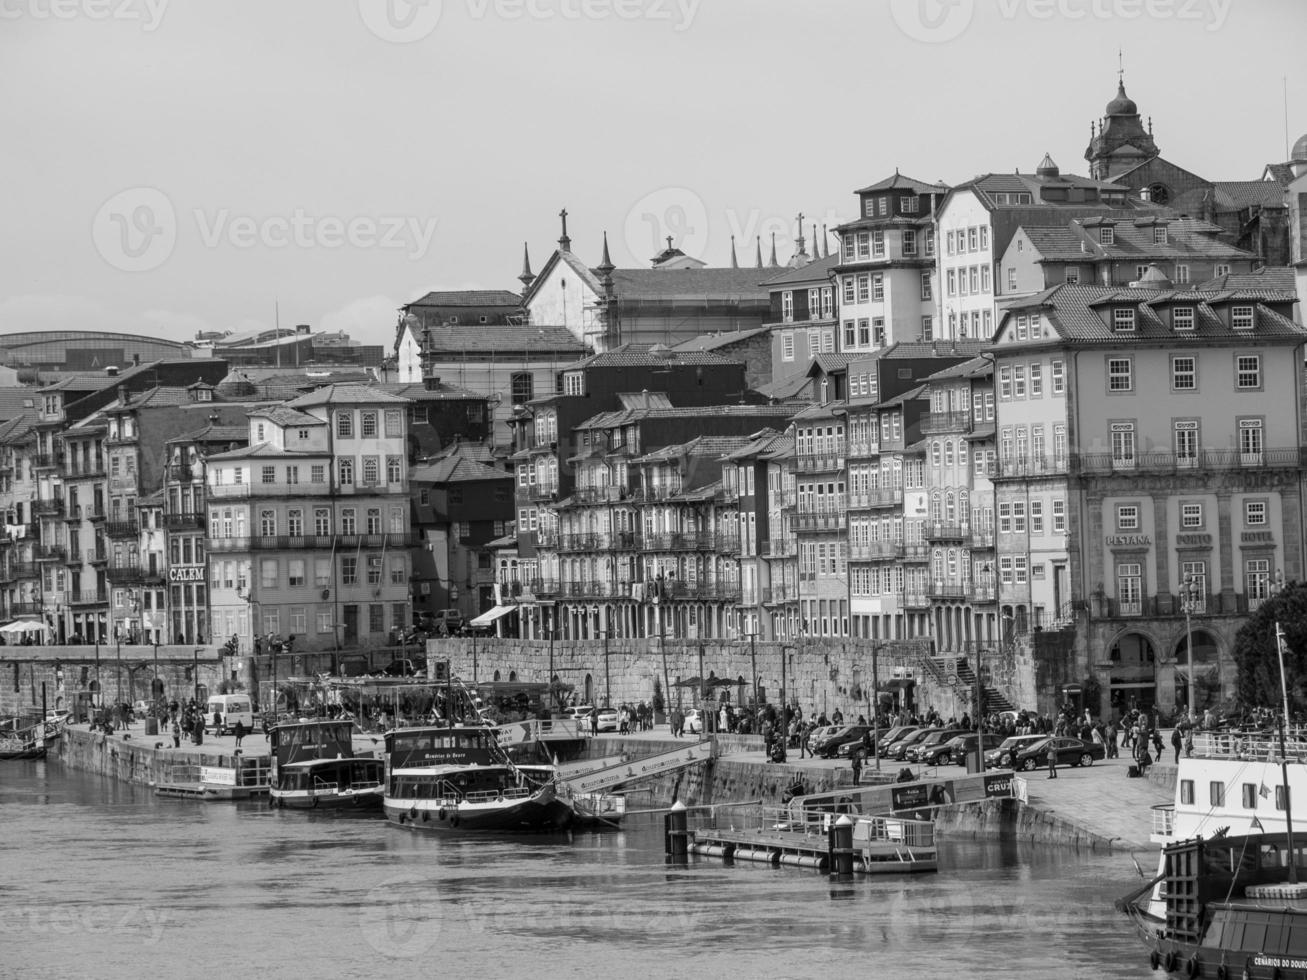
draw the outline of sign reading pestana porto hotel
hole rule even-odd
[[[190,566],[170,566],[168,570],[168,578],[170,583],[182,583],[201,582],[205,581],[205,565],[192,565]]]
[[[1145,534],[1126,534],[1122,535],[1106,535],[1106,544],[1111,547],[1134,546],[1147,546],[1151,545],[1151,539],[1149,535]]]

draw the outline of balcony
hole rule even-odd
[[[538,483],[529,487],[526,496],[527,499],[533,502],[549,502],[558,499],[559,491],[558,484],[548,483]]]
[[[849,545],[849,560],[880,560],[901,558],[905,546],[901,542],[887,541],[874,541]]]
[[[798,598],[798,589],[794,584],[787,586],[774,586],[763,590],[762,600],[764,604],[776,604],[788,602],[796,602]]]
[[[903,490],[900,486],[890,488],[880,488],[858,493],[850,493],[848,499],[848,508],[853,509],[868,509],[901,505],[903,500]]]
[[[878,442],[851,441],[848,443],[847,454],[849,457],[860,458],[865,458],[879,455],[880,450],[880,446]]]
[[[134,520],[113,520],[105,523],[105,536],[110,539],[124,539],[138,537],[140,530],[139,524]]]
[[[63,454],[43,453],[41,454],[35,454],[30,457],[32,468],[47,469],[54,468],[62,470],[64,463]]]
[[[925,537],[931,541],[942,541],[967,542],[970,538],[970,529],[968,525],[961,525],[947,524],[940,522],[927,522],[924,528]]]
[[[69,465],[64,471],[65,478],[70,480],[75,479],[84,479],[103,478],[106,474],[104,461],[93,461],[85,464],[79,462]]]
[[[397,493],[400,489],[396,484],[351,484],[332,489],[332,484],[325,482],[271,483],[209,484],[204,488],[208,499],[237,499],[253,497],[300,497],[327,496],[336,493],[344,495],[383,495]]]
[[[777,558],[792,557],[797,554],[797,540],[791,537],[776,539],[770,539],[762,542],[761,555],[768,558]]]
[[[903,545],[903,552],[902,557],[905,562],[926,562],[930,560],[930,546],[923,542],[908,542]]]
[[[165,467],[165,481],[170,482],[190,482],[199,476],[202,470],[198,467],[193,467],[188,464],[170,464]]]
[[[801,532],[835,531],[844,529],[847,525],[847,511],[840,507],[801,507],[796,512],[793,519],[795,530]]]
[[[996,472],[990,475],[998,479],[1067,475],[1069,471],[1068,457],[1053,456],[1055,457],[1016,458],[1002,459],[997,460],[995,466]]]
[[[143,585],[146,579],[144,569],[138,564],[122,563],[124,564],[110,564],[106,569],[106,577],[111,584],[118,586]]]
[[[973,604],[986,603],[992,603],[997,601],[997,592],[996,587],[993,583],[985,584],[973,585],[971,590],[970,599]]]
[[[8,608],[8,615],[12,617],[25,616],[40,616],[43,612],[43,604],[38,602],[16,602],[10,604]]]
[[[1116,457],[1109,453],[1093,454],[1076,454],[1072,456],[1072,470],[1084,475],[1096,475],[1123,472],[1129,473],[1168,474],[1193,471],[1281,468],[1296,469],[1302,466],[1302,450],[1295,447],[1265,450],[1259,453],[1243,453],[1237,450],[1202,450],[1195,455],[1181,456],[1169,450],[1140,453],[1130,457]]]
[[[71,591],[66,594],[66,600],[70,606],[105,605],[108,601],[107,592],[96,590],[89,591]]]
[[[64,547],[55,545],[37,545],[34,556],[37,562],[47,561],[64,562],[66,559],[66,550]]]
[[[107,551],[99,550],[89,549],[84,552],[83,557],[84,562],[89,565],[104,565],[110,560]]]
[[[958,600],[967,598],[970,593],[969,585],[939,582],[931,582],[927,587],[929,597],[935,599],[941,599]]]
[[[11,564],[6,568],[0,571],[0,581],[10,582],[28,579],[34,579],[39,577],[39,566],[33,562],[16,562]]]
[[[571,495],[572,503],[587,505],[615,502],[626,498],[628,493],[625,487],[610,486],[601,486],[579,487],[574,489]]]
[[[972,431],[973,423],[973,417],[971,412],[964,411],[950,412],[932,412],[921,419],[921,431],[923,435],[950,433],[966,433]]]
[[[550,579],[537,579],[530,580],[529,586],[531,593],[537,596],[544,596],[557,595],[559,584],[556,580]]]
[[[562,534],[558,536],[557,550],[561,552],[593,552],[605,549],[607,536],[592,532],[590,533],[580,533]]]
[[[343,553],[348,550],[368,549],[372,550],[408,548],[418,542],[412,535],[405,533],[387,533],[383,534],[303,535],[281,535],[207,538],[207,550],[212,553],[226,553],[252,551],[305,550],[330,550],[334,548]]]
[[[739,601],[741,594],[741,587],[739,583],[685,582],[678,581],[662,584],[661,598],[671,600],[696,601]]]
[[[714,548],[717,553],[722,554],[740,553],[741,548],[740,539],[738,534],[725,533],[719,533],[715,536],[714,543]]]
[[[65,507],[64,501],[58,498],[37,500],[32,503],[32,510],[33,514],[39,517],[52,516],[60,516],[64,513]]]
[[[906,609],[928,609],[930,606],[930,600],[928,595],[924,592],[906,591],[903,598],[903,604]]]
[[[841,453],[822,453],[818,454],[806,454],[795,456],[795,472],[806,473],[816,473],[837,472],[843,470],[845,465],[845,456]]]
[[[164,526],[170,530],[182,530],[203,529],[206,523],[205,514],[201,512],[185,512],[181,513],[165,513],[164,518]]]
[[[605,581],[575,581],[565,583],[559,594],[574,598],[599,598],[630,595],[629,583],[624,582],[616,583]]]

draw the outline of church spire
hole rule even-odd
[[[779,267],[776,249],[776,237],[775,232],[771,232],[771,250],[769,266],[773,268]]]
[[[818,234],[818,225],[814,222],[812,228],[813,250],[813,256],[814,260],[826,257],[822,248],[823,240]]]
[[[739,267],[736,251],[735,236],[731,234],[730,257],[730,267],[737,270]]]
[[[522,271],[517,278],[522,284],[524,294],[530,287],[535,278],[530,266],[528,244],[524,241],[523,256],[523,264]]]
[[[756,268],[760,269],[764,268],[761,247],[761,237],[760,235],[756,237]]]

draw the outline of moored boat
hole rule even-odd
[[[383,763],[380,759],[356,756],[353,749],[351,721],[311,721],[279,724],[269,732],[272,743],[272,772],[269,792],[274,806],[301,809],[379,811],[383,798]]]

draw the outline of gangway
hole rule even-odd
[[[628,782],[662,775],[709,761],[715,757],[715,745],[711,739],[687,746],[610,766],[578,776],[561,778],[561,782],[574,794],[591,794],[616,787]]]
[[[499,744],[505,747],[538,741],[572,741],[586,738],[588,733],[582,729],[582,722],[574,719],[534,719],[498,726],[495,730]]]

